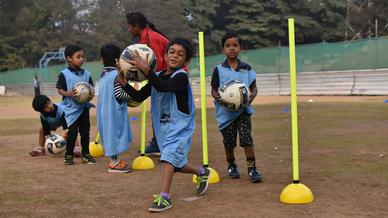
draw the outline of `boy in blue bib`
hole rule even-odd
[[[69,128],[66,147],[65,159],[64,161],[66,165],[70,165],[74,164],[73,158],[74,154],[73,151],[78,131],[81,137],[82,155],[82,162],[87,163],[92,165],[96,164],[95,159],[89,154],[89,137],[90,127],[89,110],[92,104],[88,103],[79,103],[75,98],[76,94],[76,90],[74,89],[74,85],[79,82],[88,82],[93,86],[91,75],[88,71],[81,68],[84,61],[84,52],[82,48],[76,45],[70,45],[65,48],[65,58],[68,63],[68,67],[64,69],[60,72],[56,86],[60,95],[62,95],[62,104],[64,107],[66,121]]]
[[[30,156],[38,156],[45,155],[45,150],[44,146],[45,138],[49,136],[51,132],[62,126],[63,131],[62,135],[66,140],[68,128],[65,118],[64,107],[60,104],[53,103],[46,95],[38,95],[33,98],[32,106],[34,110],[40,113],[40,119],[42,127],[39,130],[39,145],[30,152]],[[81,157],[81,152],[79,146],[76,146],[74,150],[74,155],[77,157]]]
[[[252,106],[250,105],[237,111],[231,111],[219,104],[220,96],[218,92],[219,87],[223,87],[228,82],[232,80],[237,80],[243,82],[250,90],[250,104],[257,94],[256,77],[256,73],[252,70],[251,66],[239,60],[238,55],[241,50],[242,41],[236,33],[228,33],[222,37],[221,43],[223,52],[226,56],[226,60],[223,63],[216,66],[213,72],[211,83],[212,88],[211,93],[215,100],[216,114],[216,119],[219,129],[222,134],[226,157],[228,164],[227,173],[232,178],[239,178],[240,176],[237,167],[235,163],[234,150],[237,144],[237,132],[239,136],[240,147],[243,147],[246,156],[248,169],[248,174],[253,183],[259,182],[262,180],[262,176],[256,167],[252,136],[251,135],[251,116],[254,112]]]
[[[119,155],[127,151],[132,140],[132,137],[127,107],[127,94],[124,92],[118,79],[118,71],[116,67],[121,54],[120,50],[117,46],[110,44],[106,44],[100,50],[100,55],[104,66],[99,83],[99,91],[97,105],[97,123],[103,146],[104,146],[105,156],[111,157],[111,160],[108,165],[108,172],[115,173],[126,173],[130,172],[128,165],[125,161],[119,159]]]
[[[195,107],[192,93],[187,72],[181,68],[188,65],[193,55],[193,48],[189,40],[178,38],[170,42],[165,53],[165,57],[167,65],[167,69],[156,73],[149,71],[149,67],[146,61],[139,56],[133,61],[129,62],[138,67],[149,79],[149,83],[138,91],[128,85],[124,87],[135,101],[142,101],[151,95],[151,105],[152,119],[156,138],[158,142],[161,153],[161,158],[163,171],[162,186],[161,192],[155,196],[153,204],[149,207],[149,211],[154,212],[158,212],[166,210],[172,207],[172,202],[169,194],[174,172],[188,173],[197,175],[197,185],[196,194],[201,195],[206,192],[208,185],[208,178],[210,174],[210,170],[203,167],[194,165],[188,162],[188,155],[192,140],[192,135],[195,129]]]

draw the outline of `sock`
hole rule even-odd
[[[170,199],[170,197],[169,193],[161,192],[160,191],[160,195],[166,199]]]
[[[205,172],[205,171],[204,167],[199,167],[197,174],[199,176],[203,175]]]
[[[256,168],[255,161],[255,156],[251,157],[247,157],[246,160],[247,158],[247,164],[248,168]]]
[[[234,164],[235,160],[235,158],[227,158],[227,161],[229,165],[232,164]]]
[[[113,155],[115,156],[111,156],[111,163],[115,165],[119,163],[119,160],[117,155]]]

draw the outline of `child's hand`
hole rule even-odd
[[[125,77],[123,72],[120,72],[117,78],[118,82],[123,86],[125,86],[128,82]]]
[[[137,68],[146,76],[148,76],[148,75],[150,68],[147,61],[148,59],[148,53],[146,59],[143,59],[136,50],[134,54],[134,59],[131,61],[128,62],[133,65],[133,66]]]
[[[254,93],[250,93],[250,97],[249,104],[251,104],[255,97],[256,96],[252,94]]]
[[[66,141],[68,137],[68,131],[64,131],[62,134],[62,136]]]
[[[73,89],[68,92],[67,92],[69,97],[73,97],[77,96],[77,91],[74,87]]]

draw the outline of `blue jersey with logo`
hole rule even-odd
[[[61,122],[61,118],[64,112],[64,107],[60,104],[55,104],[57,107],[57,109],[55,117],[49,116],[44,116],[41,112],[41,118],[47,122],[50,126],[52,129],[56,129],[62,125]]]
[[[195,107],[190,84],[188,83],[188,97],[189,115],[178,110],[175,92],[160,92],[152,87],[151,94],[151,105],[152,117],[155,134],[161,153],[161,160],[169,163],[178,168],[184,167],[188,161],[188,154],[192,141],[192,135],[195,129]],[[171,78],[180,73],[188,74],[184,70],[180,69],[172,74]]]

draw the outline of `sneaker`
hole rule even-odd
[[[248,168],[248,174],[250,178],[252,183],[256,183],[261,182],[262,178],[263,178],[259,171],[254,167],[250,167],[252,168]]]
[[[94,165],[96,164],[96,160],[89,154],[86,155],[82,157],[82,162],[85,163],[86,163],[90,165]]]
[[[41,156],[45,155],[45,149],[43,147],[37,146],[39,147],[34,148],[30,153],[31,156]]]
[[[111,173],[126,173],[131,172],[131,170],[125,161],[121,160],[116,164],[111,163],[113,162],[109,162],[108,167],[109,167],[108,172]]]
[[[208,168],[204,168],[205,170],[204,174],[196,177],[197,185],[197,195],[201,195],[205,194],[206,191],[208,187],[208,185],[210,174],[210,170]]]
[[[159,194],[160,195],[154,195],[154,199],[155,198],[153,203],[148,209],[149,211],[154,212],[161,212],[169,209],[172,208],[172,203],[171,198],[169,199],[164,198],[164,197]]]
[[[145,149],[145,155],[151,157],[156,156],[160,156],[161,154],[158,146],[150,142]],[[138,150],[138,154],[141,154],[141,150]]]
[[[240,178],[240,174],[238,170],[237,165],[234,163],[230,163],[232,164],[229,164],[227,171],[228,176],[232,178]]]
[[[65,155],[65,157],[64,161],[65,165],[73,165],[74,164],[73,157],[72,155]]]

